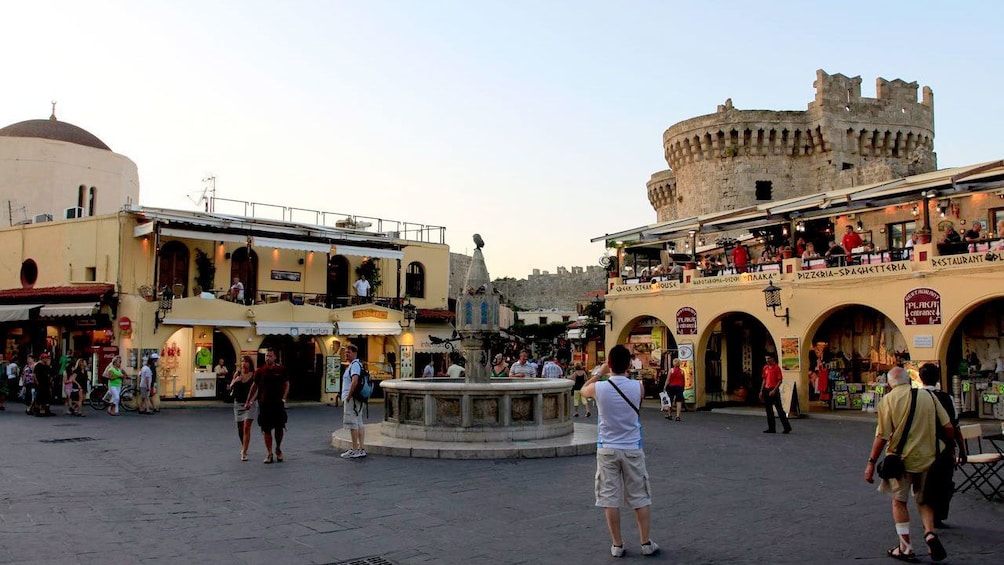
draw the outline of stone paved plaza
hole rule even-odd
[[[255,563],[484,564],[612,562],[602,511],[593,506],[593,456],[483,462],[375,457],[343,461],[330,446],[331,432],[339,426],[341,409],[316,404],[291,407],[285,464],[262,465],[263,447],[256,432],[249,462],[241,462],[231,411],[227,408],[167,409],[152,418],[129,413],[116,419],[86,408],[88,418],[28,418],[14,405],[0,416],[3,450],[0,462],[0,563]],[[861,479],[874,425],[859,419],[801,419],[790,436],[762,434],[764,418],[718,413],[686,413],[682,423],[667,422],[648,400],[642,414],[654,500],[652,536],[664,549],[657,557],[640,557],[635,524],[624,514],[627,562],[696,563],[891,563],[884,550],[896,543],[887,500]],[[941,535],[954,563],[999,563],[1004,550],[1004,503],[989,503],[972,492],[956,496],[950,528]],[[380,421],[381,407],[373,405],[369,420]],[[926,549],[921,542],[917,551],[926,560]],[[914,535],[922,534],[915,517]]]

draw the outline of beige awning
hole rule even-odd
[[[338,335],[398,335],[402,334],[399,322],[381,321],[364,322],[356,321],[337,322],[338,330]]]
[[[99,307],[99,303],[90,302],[85,303],[55,304],[44,305],[39,312],[39,317],[77,317],[90,316],[96,313]]]
[[[330,322],[272,322],[260,321],[255,324],[258,335],[290,335],[294,337],[302,335],[312,336],[321,335],[333,335],[333,324]]]
[[[23,321],[29,319],[31,309],[38,308],[43,305],[37,304],[32,305],[0,305],[0,323],[5,322]]]

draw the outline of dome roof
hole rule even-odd
[[[112,151],[107,145],[91,133],[79,127],[66,122],[57,121],[54,116],[47,120],[38,119],[19,122],[0,129],[0,137],[26,137],[48,139],[62,141],[99,149]]]

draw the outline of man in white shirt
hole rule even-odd
[[[556,357],[551,356],[546,361],[542,369],[542,378],[562,378],[564,375],[564,371],[556,361]]]
[[[520,353],[519,360],[511,365],[509,375],[512,378],[536,378],[536,368],[533,364],[529,362],[529,352],[523,349]]]
[[[454,361],[447,370],[447,377],[457,379],[465,377],[465,368],[460,364],[460,360],[456,359]]]
[[[244,286],[238,277],[233,277],[233,283],[230,289],[230,297],[232,301],[240,303],[244,303],[245,296],[244,291]]]
[[[360,275],[359,279],[353,284],[355,290],[358,303],[362,303],[369,302],[370,284],[364,275]]]
[[[641,554],[654,555],[660,547],[649,538],[651,507],[649,478],[645,464],[639,409],[644,393],[643,384],[626,376],[631,360],[631,353],[622,344],[612,347],[607,358],[612,375],[607,378],[599,371],[587,381],[580,392],[582,397],[595,399],[598,414],[597,429],[597,468],[595,478],[595,505],[604,508],[606,520],[612,540],[610,551],[613,557],[622,557],[625,553],[620,525],[620,506],[625,502],[634,510],[641,541]]]

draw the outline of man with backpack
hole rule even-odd
[[[357,358],[359,349],[354,344],[350,344],[345,347],[345,355],[348,365],[342,374],[342,383],[341,396],[343,403],[343,427],[350,431],[352,448],[339,455],[343,458],[360,458],[368,456],[365,449],[365,425],[363,413],[367,406],[367,402],[372,390],[368,372],[363,368],[361,363]]]

